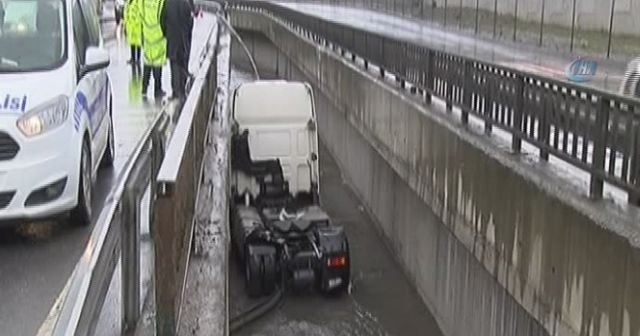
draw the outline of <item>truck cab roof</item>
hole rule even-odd
[[[242,84],[236,89],[234,97],[233,108],[235,121],[240,125],[257,125],[291,123],[306,123],[315,116],[315,112],[313,106],[311,89],[308,84],[300,82],[291,82],[279,80],[264,80]]]

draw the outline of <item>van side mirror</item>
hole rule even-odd
[[[99,47],[91,46],[87,48],[85,55],[85,64],[82,70],[82,75],[95,71],[100,70],[106,68],[110,65],[110,58],[109,53],[104,49]]]

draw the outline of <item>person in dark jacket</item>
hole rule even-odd
[[[167,0],[160,15],[161,26],[167,41],[167,55],[170,61],[173,97],[171,98],[182,99],[186,96],[186,82],[189,75],[188,65],[191,47],[191,41],[193,25],[192,7],[189,0]]]

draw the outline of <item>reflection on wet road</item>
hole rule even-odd
[[[546,50],[520,44],[516,45],[477,37],[457,30],[450,30],[413,19],[396,16],[364,9],[343,7],[331,5],[303,3],[282,3],[282,5],[297,9],[303,12],[345,24],[383,34],[392,37],[418,43],[435,49],[497,63],[532,73],[564,80],[566,66],[575,59],[578,55],[566,55]],[[624,74],[626,63],[612,60],[599,60],[597,75],[589,82],[583,84],[592,87],[617,92]]]
[[[317,295],[296,295],[287,293],[279,307],[258,321],[239,331],[237,335],[248,336],[252,335],[275,336],[305,335],[310,336],[365,335],[438,336],[442,334],[433,317],[378,234],[370,217],[362,212],[357,197],[343,181],[339,168],[324,146],[320,147],[320,180],[323,206],[334,221],[344,225],[349,239],[353,263],[352,273],[353,289],[352,294],[337,298],[328,298]],[[243,277],[235,259],[232,258],[230,266],[230,314],[234,316],[256,303],[244,294]],[[233,70],[231,88],[235,88],[242,81],[250,80],[252,76]]]

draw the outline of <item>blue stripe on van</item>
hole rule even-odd
[[[93,134],[98,130],[105,118],[106,113],[107,91],[107,84],[105,83],[101,88],[96,97],[90,104],[86,96],[83,92],[78,92],[75,99],[74,116],[74,128],[77,132],[79,130],[80,122],[82,113],[86,113]]]

